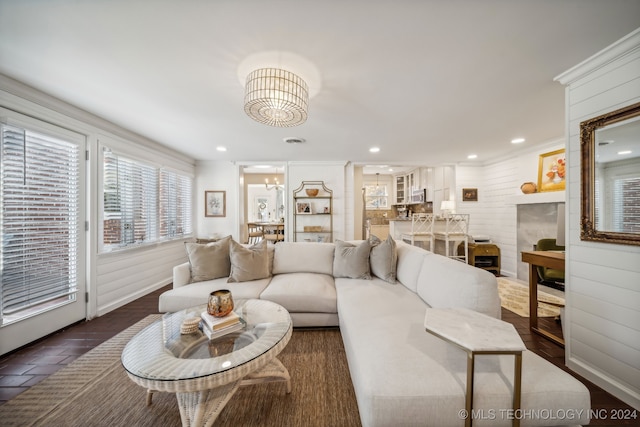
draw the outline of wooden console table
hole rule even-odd
[[[565,343],[564,339],[544,330],[540,329],[538,325],[538,321],[537,310],[538,306],[537,289],[539,277],[538,273],[537,266],[547,267],[559,270],[564,270],[565,266],[565,253],[552,251],[522,251],[522,261],[529,264],[529,311],[530,327],[531,331],[537,333],[563,347]]]

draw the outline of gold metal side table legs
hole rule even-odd
[[[512,421],[512,427],[520,427],[520,420],[518,414],[521,404],[522,351],[472,351],[467,350],[467,384],[465,400],[465,408],[466,412],[465,427],[471,427],[473,423],[473,393],[474,389],[475,355],[501,355],[508,354],[514,356],[514,371],[513,394],[513,413],[514,417]]]

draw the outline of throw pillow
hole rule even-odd
[[[370,255],[371,273],[375,276],[387,282],[394,284],[396,283],[397,256],[396,243],[390,234],[384,242],[380,240],[377,236],[371,235],[370,240],[372,246]]]
[[[269,257],[267,245],[267,241],[264,239],[250,247],[245,247],[232,240],[230,244],[230,253],[231,269],[228,282],[242,282],[266,278],[270,276],[269,261]]]
[[[190,264],[191,270],[191,278],[192,282],[205,281],[228,276],[230,271],[229,249],[230,235],[216,242],[205,244],[189,243],[185,243],[185,247]]]
[[[370,244],[368,240],[357,245],[345,242],[340,240],[336,240],[335,245],[334,261],[333,266],[333,276],[357,279],[371,279],[369,262]]]

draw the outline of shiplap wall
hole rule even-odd
[[[580,122],[640,101],[640,29],[622,40],[597,54],[557,78],[562,83],[566,85],[567,121],[567,132],[569,136],[568,241],[567,249],[566,286],[567,311],[564,321],[568,322],[567,353],[567,366],[634,407],[640,410],[640,247],[584,241],[579,238],[580,208]]]
[[[172,282],[172,267],[187,261],[184,246],[184,240],[180,240],[142,247],[137,249],[131,249],[116,253],[102,254],[97,257],[95,271],[96,315],[100,316]]]
[[[511,159],[506,159],[489,165],[477,167],[461,166],[456,167],[456,212],[470,214],[470,235],[486,235],[501,249],[501,274],[516,277],[517,247],[517,223],[516,206],[507,201],[513,197],[515,189],[519,188],[518,162]],[[478,202],[462,202],[462,188],[478,188]]]

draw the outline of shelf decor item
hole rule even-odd
[[[537,191],[537,187],[535,183],[531,182],[526,182],[522,184],[520,188],[523,194],[531,194],[536,192]]]
[[[319,191],[319,189],[315,188],[311,188],[309,189],[305,189],[306,194],[310,197],[315,197],[318,195]]]

